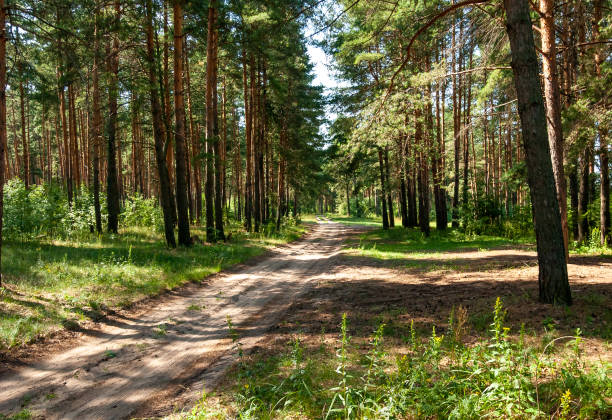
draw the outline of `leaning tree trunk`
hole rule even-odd
[[[174,234],[174,200],[166,158],[165,141],[166,139],[163,127],[163,121],[156,69],[154,47],[153,20],[152,0],[146,0],[146,20],[145,24],[147,39],[147,53],[146,55],[153,126],[154,143],[160,190],[160,198],[164,221],[164,229],[167,246],[176,247],[176,242]]]
[[[189,219],[187,190],[188,186],[186,160],[185,121],[185,113],[183,83],[183,35],[182,31],[183,19],[182,0],[175,0],[173,5],[174,33],[174,70],[175,126],[175,175],[178,229],[178,245],[191,246],[191,241]]]
[[[529,11],[529,4],[527,0],[503,0],[506,11],[506,29],[510,41],[513,73],[518,102],[529,184],[534,215],[539,267],[539,298],[541,302],[571,304],[572,298],[568,278],[562,227],[549,148],[545,112],[539,78],[539,67],[534,42]]]
[[[3,196],[5,176],[5,152],[7,140],[6,125],[6,43],[7,39],[6,32],[6,12],[4,0],[0,0],[0,252],[2,247],[2,231],[3,209]],[[2,286],[1,259],[1,251],[0,254],[0,286]]]

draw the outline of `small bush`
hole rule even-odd
[[[163,217],[161,209],[156,200],[152,198],[147,199],[138,194],[136,194],[126,199],[123,210],[121,214],[121,222],[126,226],[153,227],[161,231],[163,228]]]

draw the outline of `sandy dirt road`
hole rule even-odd
[[[247,349],[263,338],[270,327],[281,320],[287,309],[311,284],[333,272],[334,257],[340,250],[343,240],[355,229],[335,223],[320,223],[301,241],[275,249],[270,256],[249,267],[214,276],[205,284],[191,284],[177,292],[152,301],[150,309],[126,316],[112,316],[93,333],[82,337],[74,347],[34,364],[5,372],[0,377],[0,413],[11,416],[26,407],[36,418],[53,419],[117,419],[146,416],[168,412],[166,400],[188,404],[196,401],[204,389],[210,390],[221,379],[226,368],[236,361],[236,345],[229,336],[228,316],[238,332],[242,347]]]

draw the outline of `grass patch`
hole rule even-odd
[[[358,217],[334,214],[325,215],[332,221],[340,223],[347,225],[355,225],[375,227],[382,227],[382,222],[380,217]]]
[[[573,337],[552,337],[543,345],[531,344],[523,329],[513,336],[504,323],[505,311],[499,298],[490,316],[489,330],[476,342],[467,343],[465,339],[470,326],[468,312],[461,308],[451,313],[448,328],[443,336],[433,328],[424,336],[409,322],[403,340],[386,340],[384,332],[385,324],[373,325],[372,337],[354,340],[350,335],[350,321],[344,315],[337,339],[333,342],[312,340],[303,343],[298,332],[284,347],[271,354],[262,354],[250,359],[238,355],[239,362],[231,378],[234,385],[211,403],[205,397],[191,412],[181,415],[185,419],[228,418],[255,419],[298,418],[362,419],[383,418],[555,418],[560,419],[581,418],[588,419],[607,418],[611,407],[612,383],[609,379],[612,366],[606,362],[586,363],[581,352],[583,344],[579,329]]]
[[[354,243],[347,249],[351,252],[360,255],[380,259],[405,259],[409,253],[411,258],[421,258],[437,256],[444,252],[461,251],[484,251],[506,245],[526,244],[521,241],[515,241],[500,237],[488,236],[468,235],[458,230],[450,229],[445,232],[432,231],[428,238],[417,229],[397,227],[389,230],[378,229],[367,232],[361,235],[358,243]],[[419,265],[418,260],[413,263]]]
[[[2,246],[3,276],[4,287],[0,289],[0,350],[6,350],[29,342],[54,330],[77,327],[80,321],[99,319],[109,307],[124,307],[136,301],[177,287],[191,281],[198,281],[224,268],[258,255],[273,246],[297,239],[307,230],[304,225],[287,225],[278,233],[247,234],[237,224],[227,227],[233,238],[229,243],[197,244],[189,248],[167,249],[160,233],[148,228],[132,228],[123,230],[119,235],[91,236],[77,240],[6,241]],[[202,238],[206,235],[201,228],[194,227],[192,233]]]

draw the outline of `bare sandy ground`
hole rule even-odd
[[[304,240],[276,249],[270,256],[247,268],[214,276],[206,285],[192,284],[176,293],[152,301],[150,307],[139,312],[112,316],[95,331],[79,338],[74,346],[38,362],[3,372],[0,377],[0,413],[13,416],[25,407],[38,418],[53,419],[116,419],[148,416],[173,410],[168,404],[188,405],[200,397],[203,389],[211,390],[236,358],[237,348],[229,333],[228,320],[234,325],[242,348],[249,349],[262,339],[270,328],[281,320],[287,309],[316,279],[323,279],[333,271],[333,257],[337,255],[346,236],[356,229],[333,223],[322,223],[315,226]]]

